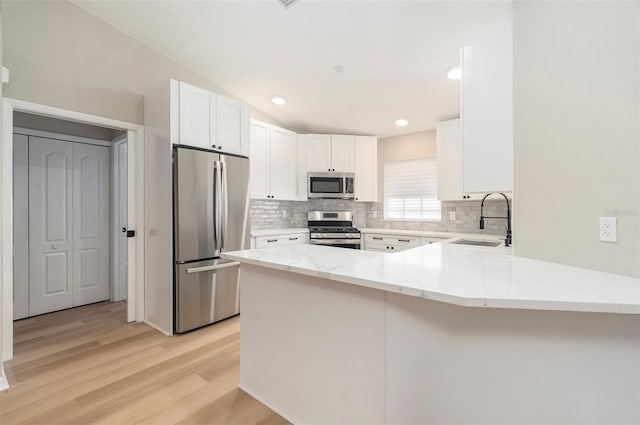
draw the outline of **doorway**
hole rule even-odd
[[[144,165],[144,127],[140,125],[24,101],[4,97],[2,101],[2,115],[1,180],[3,195],[0,212],[2,239],[1,253],[2,265],[0,280],[1,301],[2,353],[2,361],[10,360],[13,356],[13,274],[14,241],[13,232],[13,123],[14,112],[21,112],[69,121],[73,123],[94,125],[118,131],[127,136],[127,183],[126,204],[128,229],[133,230],[132,237],[127,239],[126,269],[127,283],[126,287],[127,309],[127,321],[144,321],[144,247],[141,238],[135,237],[144,233]]]
[[[107,300],[114,301],[126,300],[126,293],[122,293],[122,279],[126,279],[126,258],[117,257],[122,253],[126,257],[126,248],[122,248],[122,232],[115,232],[115,226],[126,225],[126,218],[109,204],[126,205],[126,199],[117,199],[122,192],[126,198],[126,174],[122,175],[122,165],[126,169],[126,156],[120,155],[120,163],[110,161],[116,148],[126,147],[126,133],[114,144],[99,132],[110,134],[110,130],[17,112],[14,116],[14,173],[13,177],[14,225],[14,320]],[[68,134],[73,132],[92,135],[97,132],[104,140]],[[49,128],[65,131],[60,133],[49,132]],[[111,180],[117,181],[118,186],[111,186]]]

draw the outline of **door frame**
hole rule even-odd
[[[118,149],[122,145],[127,143],[127,136],[124,134],[112,140],[110,156],[111,163],[110,168],[111,192],[111,212],[110,216],[113,221],[111,228],[111,280],[112,284],[111,291],[111,300],[117,300],[126,299],[120,278],[121,256],[119,241],[120,243],[121,232],[119,222],[120,202],[122,197],[120,192],[119,185],[120,175],[119,171],[120,154]]]
[[[4,97],[2,101],[2,130],[0,152],[0,188],[2,192],[0,212],[0,233],[2,237],[0,248],[0,321],[2,340],[2,361],[10,360],[13,356],[13,113],[17,111],[120,130],[127,132],[128,154],[128,217],[129,227],[136,230],[136,236],[128,239],[128,286],[127,321],[144,321],[144,237],[144,180],[144,126],[136,124],[30,102]]]

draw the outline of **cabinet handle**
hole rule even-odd
[[[374,236],[370,239],[373,239],[375,241],[380,241],[383,239],[376,236]]]
[[[391,249],[393,250],[394,248],[392,245]]]
[[[331,169],[328,169],[328,171],[331,171]]]
[[[399,242],[410,242],[410,240],[408,239],[398,239]]]
[[[294,240],[298,240],[298,237],[290,237],[289,240],[293,241]]]
[[[277,239],[271,239],[266,241],[269,243],[276,242],[279,240]]]
[[[333,169],[331,170],[335,172],[335,169]]]

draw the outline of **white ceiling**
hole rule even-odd
[[[459,48],[509,31],[511,24],[511,1],[324,1],[300,0],[285,10],[277,0],[236,1],[172,1],[145,2],[141,1],[76,1],[76,5],[176,61],[293,129],[317,132],[372,134],[382,137],[433,129],[437,121],[457,116],[459,112],[459,83],[446,79],[445,72],[448,67],[459,62]],[[272,104],[270,99],[275,93],[288,99],[287,105],[279,107]],[[410,125],[401,129],[392,122],[400,117],[408,119]],[[333,70],[336,65],[344,66],[345,72],[339,75]]]

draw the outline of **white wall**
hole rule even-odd
[[[514,3],[514,193],[517,200],[514,219],[514,247],[518,255],[630,276],[640,277],[640,125],[640,2],[557,2],[519,1]],[[619,243],[614,244],[599,242],[598,221],[599,216],[617,216]]]
[[[5,96],[139,124],[144,124],[144,95],[170,78],[181,80],[232,97],[233,95],[107,24],[67,1],[56,1],[12,2],[2,1],[2,10],[4,21],[3,33],[4,53],[4,65],[11,70],[11,82],[5,89]],[[276,121],[253,108],[251,117],[279,125]]]

